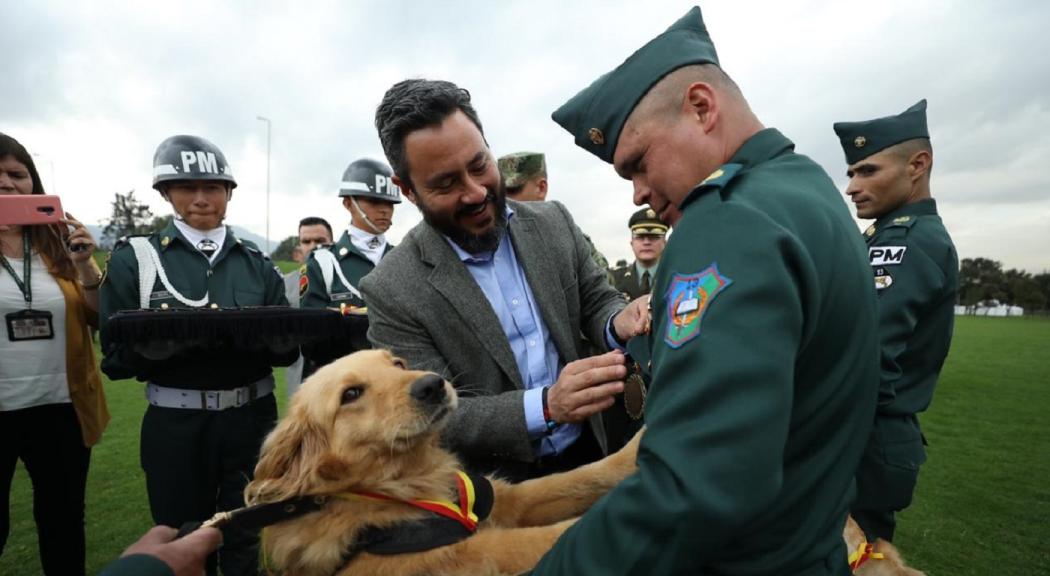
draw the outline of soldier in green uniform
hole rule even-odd
[[[400,189],[391,179],[392,171],[387,165],[376,160],[366,158],[353,161],[345,171],[339,193],[345,208],[351,215],[350,225],[334,245],[320,247],[312,252],[306,264],[301,268],[302,276],[300,282],[301,307],[312,308],[351,306],[364,307],[365,303],[357,287],[360,279],[370,272],[393,247],[386,239],[385,233],[391,226],[394,206],[402,201]]]
[[[501,177],[501,183],[505,190],[507,198],[521,202],[532,201],[545,201],[548,190],[547,170],[544,153],[526,151],[504,155],[497,160],[498,169]],[[605,272],[609,283],[613,282],[607,259],[595,246],[588,234],[582,234],[590,249],[592,259],[599,268]]]
[[[846,156],[850,181],[846,192],[855,205],[858,218],[877,220],[864,233],[878,297],[881,376],[874,428],[857,473],[858,496],[850,511],[871,541],[878,537],[892,542],[895,524],[894,514],[910,504],[921,464],[927,459],[917,416],[930,405],[939,373],[950,348],[958,283],[958,261],[955,247],[939,215],[930,191],[930,178],[933,159],[926,118],[926,100],[922,100],[899,115],[858,122],[845,122],[833,124]]]
[[[612,270],[615,287],[630,300],[650,293],[653,279],[656,273],[659,261],[666,244],[665,238],[669,226],[658,218],[655,211],[648,207],[637,211],[631,216],[628,223],[631,233],[631,247],[636,260],[628,265]]]
[[[573,525],[535,569],[537,574],[592,574],[849,575],[843,532],[857,464],[871,429],[878,383],[875,296],[861,238],[830,177],[780,132],[760,124],[736,84],[722,71],[699,9],[695,9],[558,109],[552,118],[574,135],[576,143],[612,165],[622,177],[633,181],[636,205],[650,204],[660,217],[676,205],[683,211],[665,251],[652,287],[651,386],[645,409],[646,429],[638,454],[638,470]]]
[[[381,260],[394,246],[387,241],[385,234],[391,225],[395,205],[401,202],[401,189],[391,180],[392,170],[382,162],[367,158],[353,161],[344,172],[339,192],[344,207],[351,215],[351,222],[335,244],[317,247],[300,269],[300,308],[337,308],[346,312],[352,309],[358,309],[363,312],[366,304],[358,288],[361,279],[375,268]],[[302,376],[304,380],[319,368],[337,358],[369,345],[362,329],[345,338],[319,342],[303,348],[304,362]]]
[[[238,238],[223,222],[235,181],[223,153],[212,143],[200,137],[178,135],[164,140],[154,156],[154,186],[173,207],[177,218],[163,229],[150,235],[122,238],[114,248],[101,289],[100,309],[104,372],[113,380],[134,377],[147,383],[146,395],[149,402],[141,429],[141,456],[153,521],[176,528],[186,522],[206,520],[217,511],[243,507],[243,488],[252,477],[262,439],[273,427],[277,417],[272,366],[291,364],[297,352],[279,355],[266,351],[241,351],[232,358],[226,352],[197,349],[155,361],[111,339],[108,327],[112,314],[123,310],[188,308],[219,308],[287,305],[282,278],[270,259],[251,243]],[[257,574],[257,533],[227,533],[219,561],[224,575]]]

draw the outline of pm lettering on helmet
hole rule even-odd
[[[393,183],[392,179],[382,174],[377,173],[375,176],[375,193],[393,197],[398,197],[400,191],[398,186]]]
[[[905,246],[879,246],[879,247],[869,247],[869,257],[870,265],[875,266],[896,265],[902,263],[907,247]]]
[[[192,164],[197,164],[198,168],[197,172],[218,173],[218,165],[216,156],[214,152],[196,151],[187,151],[183,150],[181,154],[184,174],[190,172]]]

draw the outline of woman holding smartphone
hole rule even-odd
[[[10,530],[9,507],[10,487],[17,460],[21,459],[31,477],[42,567],[45,574],[85,574],[84,500],[91,446],[99,440],[109,418],[88,326],[98,325],[98,289],[103,277],[92,258],[95,241],[81,223],[68,216],[57,224],[0,224],[0,314],[5,324],[0,335],[0,555]],[[0,195],[45,194],[30,153],[14,139],[0,132]]]

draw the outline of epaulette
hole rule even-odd
[[[699,189],[723,188],[734,178],[744,165],[733,163],[729,163],[721,166],[713,172],[696,187]]]
[[[915,224],[918,219],[917,217],[905,215],[904,216],[897,217],[886,223],[883,227],[900,227],[911,228]]]
[[[153,235],[151,232],[146,234],[138,234],[126,235],[122,236],[116,240],[111,251],[115,251],[119,248],[130,245],[130,238],[139,237],[148,237]]]

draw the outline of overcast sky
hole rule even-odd
[[[270,237],[276,241],[294,233],[300,217],[320,214],[342,229],[349,220],[336,195],[345,165],[362,156],[383,157],[373,124],[375,107],[390,84],[409,76],[450,80],[470,90],[495,155],[528,149],[546,152],[552,198],[564,202],[610,261],[630,257],[626,220],[633,209],[630,186],[601,161],[574,146],[572,137],[549,119],[552,110],[685,14],[691,2],[326,2],[110,1],[70,2],[35,0],[5,2],[0,50],[5,56],[0,91],[0,128],[35,152],[45,186],[77,217],[94,224],[108,216],[113,193],[135,189],[158,215],[172,211],[151,188],[151,159],[156,146],[166,137],[181,132],[205,136],[223,149],[239,183],[226,220],[263,235],[266,228],[266,125],[256,115],[272,119]],[[724,69],[738,82],[764,124],[779,128],[845,188],[845,163],[831,123],[895,114],[925,97],[935,155],[933,193],[962,258],[983,256],[1034,272],[1050,269],[1050,37],[1050,1],[903,1],[867,2],[722,0],[701,5]],[[395,242],[420,220],[416,209],[406,202],[397,210],[391,236]]]

